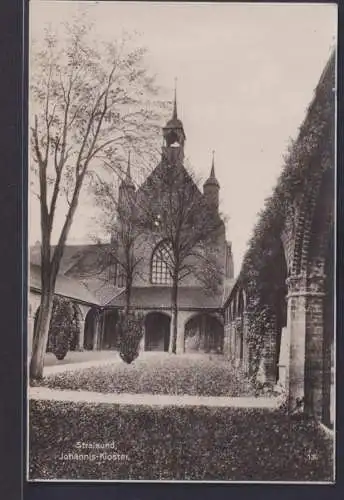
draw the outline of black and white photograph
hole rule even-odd
[[[27,353],[27,441],[26,476],[28,481],[111,482],[266,483],[335,483],[336,385],[336,251],[337,5],[328,3],[145,2],[34,0],[29,1],[28,198],[27,330],[23,334]]]

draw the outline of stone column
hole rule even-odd
[[[84,343],[85,325],[85,320],[83,319],[79,321],[79,326],[80,330],[79,334],[78,345],[77,347],[78,351],[83,351],[84,349]]]
[[[246,311],[244,312],[243,323],[243,370],[246,375],[248,374],[249,370],[249,361],[250,363],[249,354],[249,344],[248,340],[249,334],[249,321],[250,313]]]
[[[99,350],[100,344],[101,325],[101,321],[100,312],[97,312],[96,316],[95,314],[93,329],[94,327],[93,344],[93,350]]]
[[[324,373],[326,354],[326,343],[324,337],[324,276],[320,275],[311,275],[308,279],[307,289],[306,324],[306,347],[305,370],[305,411],[319,419],[323,418],[325,389],[324,378]]]
[[[266,332],[264,340],[263,357],[263,366],[265,383],[272,385],[276,385],[277,373],[276,346],[276,330],[270,330]]]
[[[184,315],[182,311],[178,311],[177,324],[177,335],[176,350],[176,354],[183,354],[185,351],[185,333],[184,329],[185,321],[185,312]]]
[[[234,354],[235,358],[234,361],[234,365],[237,367],[241,366],[241,342],[243,332],[242,329],[242,318],[238,316],[235,320],[235,347]]]
[[[145,322],[144,320],[143,327],[143,333],[142,337],[140,341],[139,347],[139,351],[143,352],[145,349],[145,335],[146,333]]]
[[[306,297],[305,293],[306,287],[306,277],[301,275],[288,278],[287,282],[288,286],[287,305],[287,321],[288,335],[290,343],[290,349],[289,354],[290,358],[289,367],[289,379],[287,384],[288,390],[288,402],[289,410],[293,411],[298,400],[303,400],[305,392],[305,361],[306,339]]]
[[[227,360],[228,359],[230,358],[230,323],[228,323],[224,325],[224,340],[223,353]]]
[[[321,418],[323,393],[323,296],[323,278],[319,276],[312,276],[308,278],[304,275],[300,275],[288,278],[288,316],[287,327],[289,331],[290,345],[289,385],[289,410],[295,409],[297,401],[304,400],[304,409],[306,413]]]

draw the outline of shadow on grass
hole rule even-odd
[[[30,479],[157,480],[194,480],[297,481],[332,481],[332,441],[320,432],[313,421],[290,420],[279,411],[248,409],[172,408],[128,407],[99,404],[58,403],[30,401]]]

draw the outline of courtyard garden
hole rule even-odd
[[[130,407],[104,404],[30,401],[30,448],[29,479],[153,480],[278,481],[332,481],[332,457],[331,440],[311,421],[288,417],[279,410],[224,408],[178,408],[174,407],[154,408],[147,406]],[[101,454],[86,448],[92,444],[109,443],[111,447]],[[118,458],[112,459],[114,451]]]
[[[190,355],[177,356],[164,353],[143,353],[131,364],[124,363],[116,353],[109,352],[108,356],[113,355],[114,361],[102,366],[97,366],[78,370],[68,371],[46,377],[38,384],[54,389],[83,390],[104,393],[160,394],[206,396],[255,396],[255,390],[222,356]]]

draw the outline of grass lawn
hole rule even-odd
[[[84,479],[207,480],[332,481],[332,461],[331,440],[318,429],[312,421],[291,420],[279,411],[248,409],[172,408],[130,407],[99,404],[58,403],[30,401],[30,455],[29,459],[30,479]],[[115,449],[83,449],[79,446],[112,444]],[[122,456],[115,461],[113,452]]]
[[[112,357],[117,358],[118,356],[117,352],[111,351],[69,351],[66,356],[63,360],[58,360],[53,353],[46,353],[44,360],[44,366],[52,366],[70,364],[88,361],[107,359]]]
[[[205,356],[189,355],[178,356],[161,353],[146,353],[129,365],[116,358],[113,364],[77,370],[51,375],[42,380],[39,384],[52,388],[76,390],[85,390],[106,393],[139,393],[214,396],[236,396],[253,395],[254,391],[246,381],[242,380],[239,376],[222,357],[215,357],[211,358]]]

